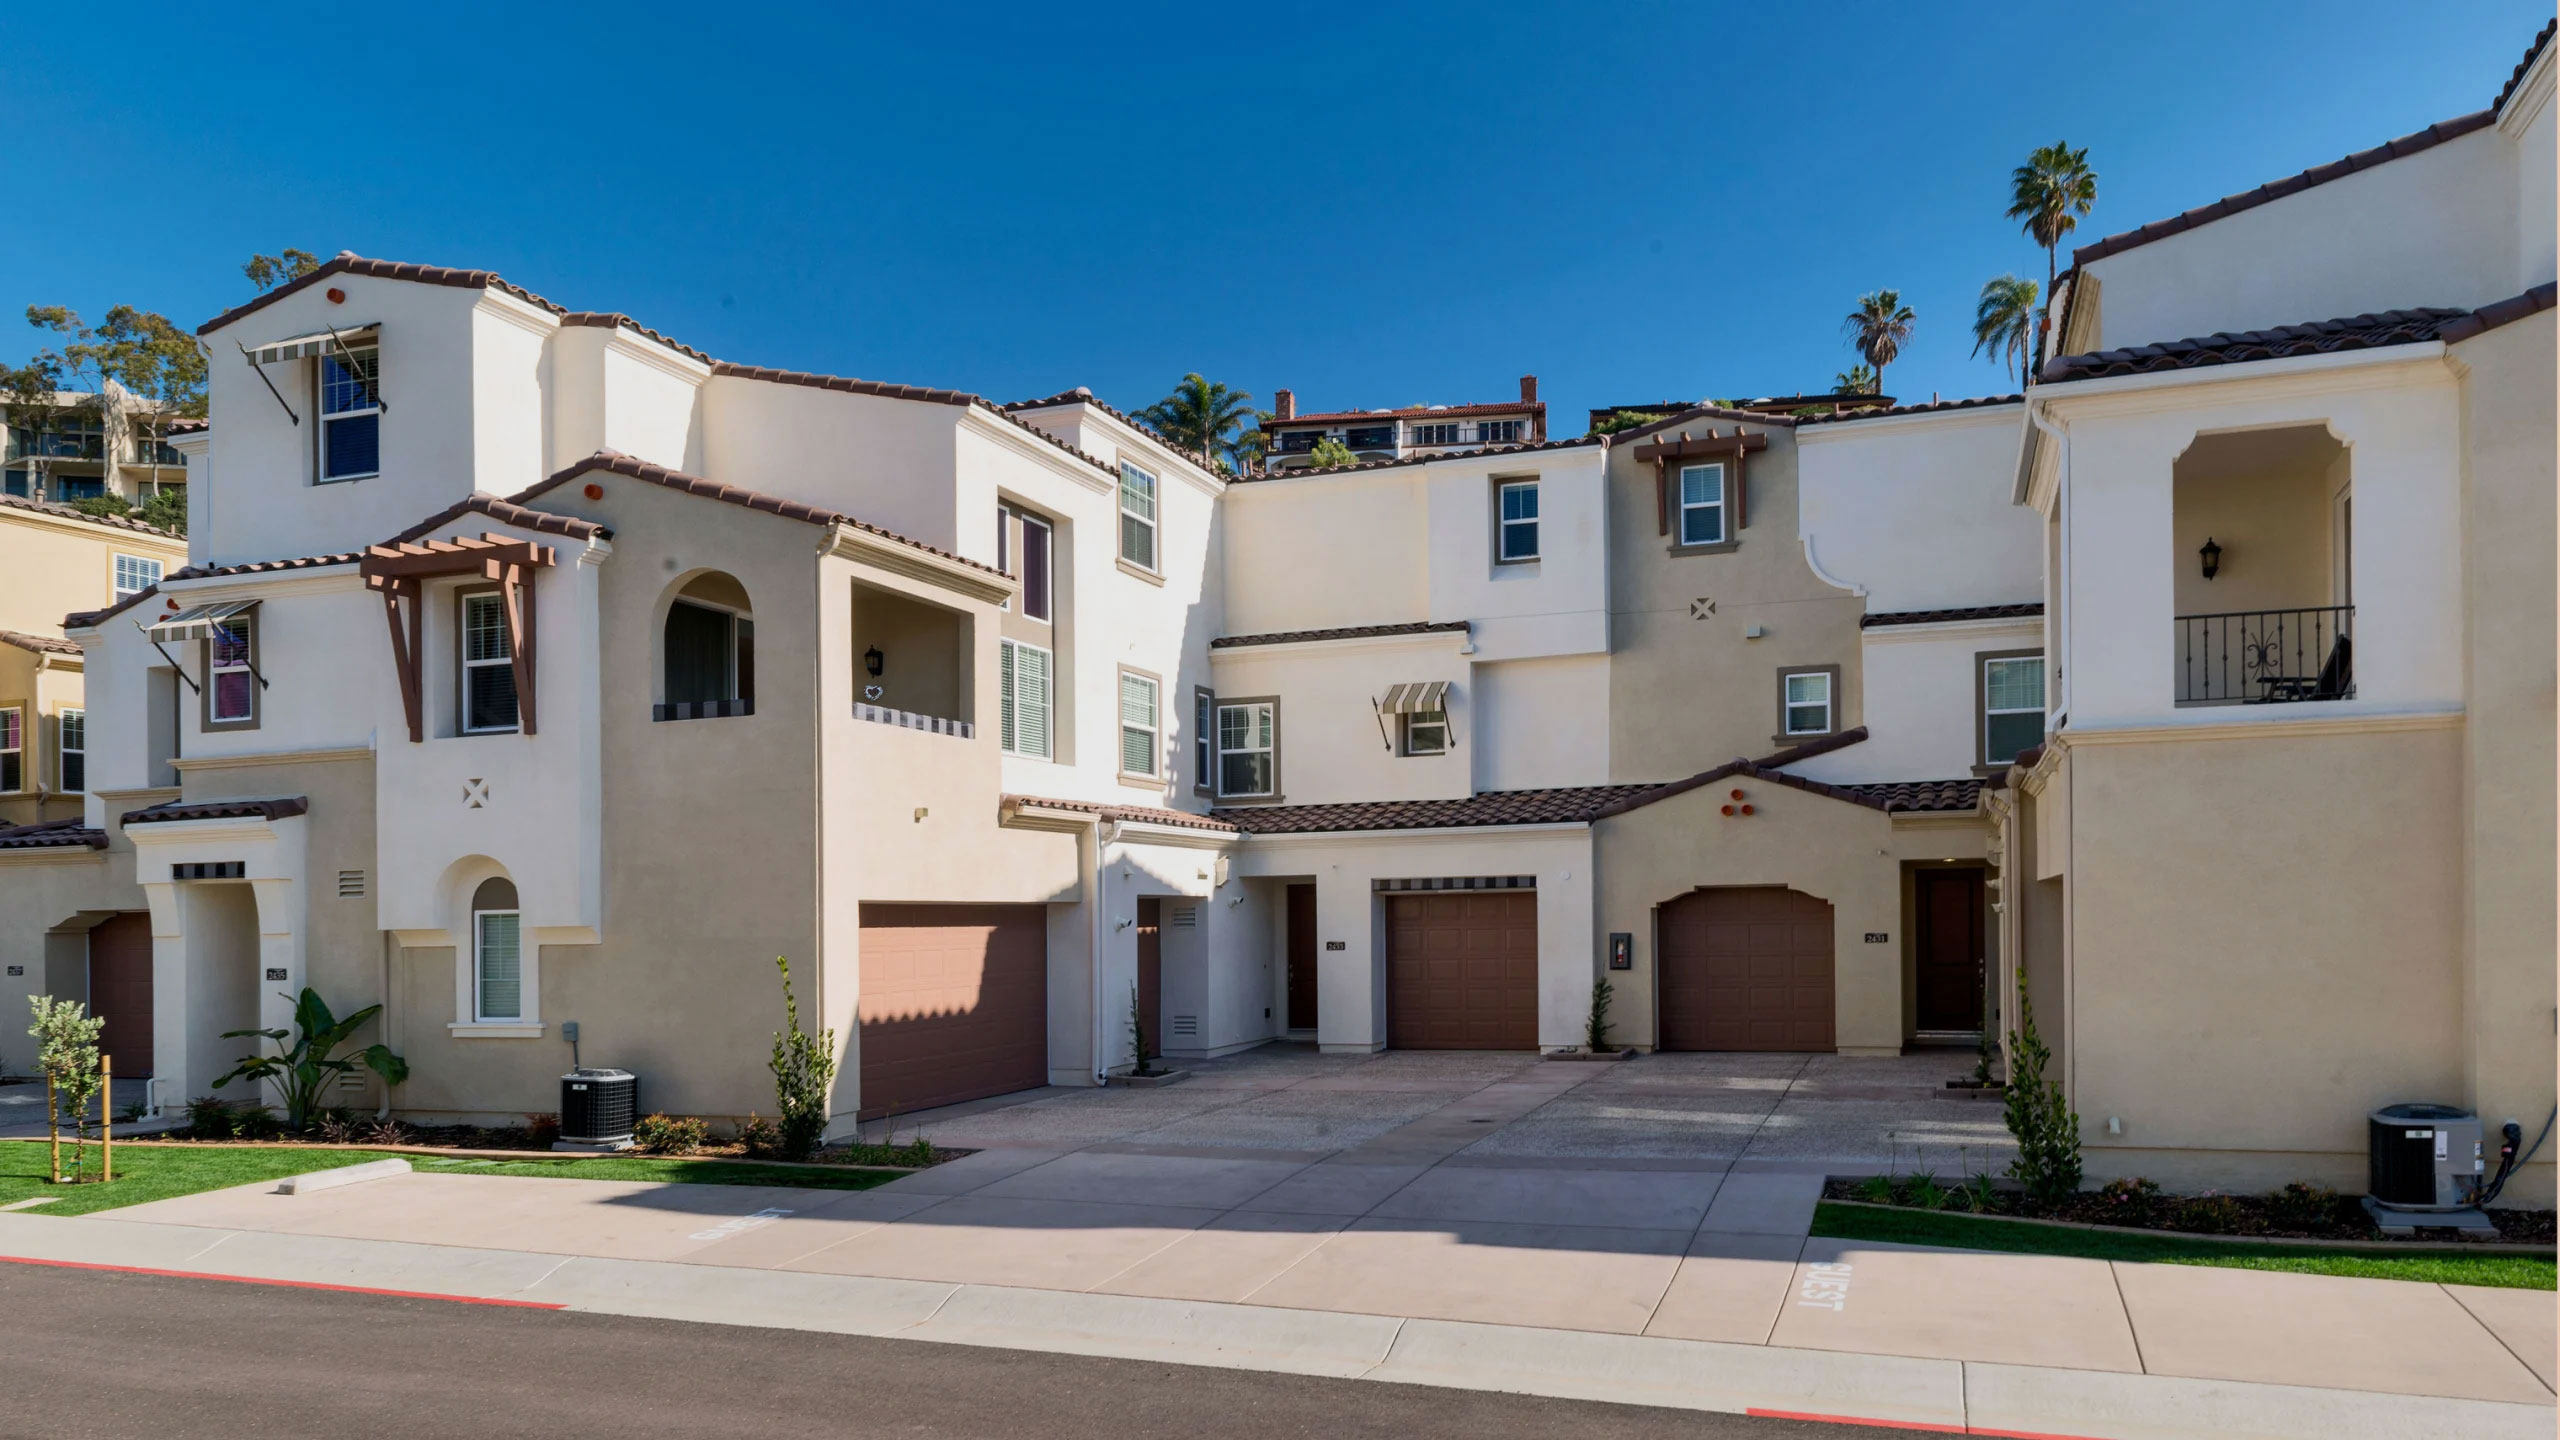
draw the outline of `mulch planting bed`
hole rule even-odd
[[[1898,1177],[1830,1178],[1823,1198],[1947,1212],[2058,1221],[2193,1235],[2282,1239],[2386,1241],[2356,1198],[2305,1186],[2291,1186],[2268,1195],[2167,1194],[2146,1182],[2119,1182],[2048,1205],[2035,1204],[2016,1188],[1995,1184],[1987,1194],[1907,1175]],[[2488,1213],[2500,1232],[2495,1238],[2476,1237],[2481,1243],[2549,1245],[2556,1239],[2554,1210],[2491,1209]],[[2451,1230],[2421,1229],[2414,1239],[2432,1243],[2460,1237]]]

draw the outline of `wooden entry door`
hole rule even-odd
[[[1141,1061],[1161,1054],[1163,1042],[1161,997],[1162,993],[1162,900],[1155,898],[1142,898],[1137,902],[1136,931],[1137,970],[1137,1007],[1145,1038],[1146,1054],[1139,1057]]]
[[[1293,884],[1287,887],[1286,914],[1286,1030],[1310,1031],[1318,1029],[1318,961],[1316,887],[1312,884]]]
[[[133,912],[115,915],[89,931],[89,1000],[91,1013],[105,1021],[100,1048],[111,1059],[118,1078],[141,1078],[153,1074],[153,1010],[152,937],[148,913]]]
[[[1985,876],[1980,868],[1918,870],[1914,873],[1916,950],[1916,1029],[1926,1032],[1972,1032],[1980,1030],[1983,1012],[1985,949]]]
[[[1835,1049],[1833,907],[1827,902],[1786,888],[1701,889],[1660,908],[1659,1045],[1664,1050],[1829,1052]]]
[[[1387,922],[1388,1039],[1391,1047],[1405,1049],[1535,1050],[1538,1046],[1538,958],[1537,893],[1531,892],[1450,892],[1389,896]]]

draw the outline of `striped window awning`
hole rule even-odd
[[[317,356],[331,349],[333,345],[342,344],[352,348],[361,343],[368,344],[378,340],[379,323],[367,323],[283,339],[250,349],[248,353],[252,363],[260,365]]]
[[[1431,681],[1392,685],[1378,708],[1382,714],[1435,714],[1445,711],[1445,697],[1449,681]]]
[[[183,610],[147,627],[145,632],[151,640],[159,642],[183,641],[208,638],[224,621],[254,609],[260,602],[254,599],[236,599],[209,603]]]

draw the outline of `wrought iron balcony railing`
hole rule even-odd
[[[2297,609],[2176,616],[2177,703],[2193,705],[2285,703],[2353,698],[2352,605]]]

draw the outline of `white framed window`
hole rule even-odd
[[[475,909],[472,916],[474,963],[474,1022],[483,1024],[520,1021],[525,1019],[521,914],[513,908],[500,910]]]
[[[113,556],[113,599],[119,602],[157,584],[163,576],[163,564],[157,559],[120,554]]]
[[[1052,571],[1054,531],[1050,521],[1027,512],[1016,511],[1020,537],[1014,566],[1009,569],[1021,581],[1022,611],[1026,618],[1046,622],[1052,618],[1053,588]]]
[[[1444,754],[1448,748],[1448,719],[1445,711],[1413,712],[1402,717],[1403,745],[1402,753],[1407,756],[1432,756]]]
[[[1539,559],[1539,489],[1536,481],[1503,482],[1498,488],[1498,525],[1497,560],[1502,563],[1517,563]]]
[[[1215,756],[1216,704],[1213,692],[1203,687],[1195,687],[1191,734],[1193,752],[1195,793],[1211,794],[1215,787]]]
[[[1520,420],[1484,421],[1479,427],[1479,441],[1484,444],[1517,443],[1522,439],[1525,422]]]
[[[57,764],[59,789],[65,794],[76,795],[85,792],[85,710],[67,707],[57,713]]]
[[[461,728],[465,734],[499,733],[517,730],[519,723],[512,650],[502,595],[494,591],[469,592],[460,597],[461,681]]]
[[[323,483],[363,478],[379,474],[380,436],[379,347],[351,349],[333,347],[317,357],[320,420],[315,438],[319,450],[317,476]]]
[[[1045,649],[1009,639],[1000,642],[1000,717],[1001,749],[1007,753],[1043,760],[1052,759],[1052,653]]]
[[[1460,426],[1456,423],[1423,423],[1412,426],[1412,443],[1416,445],[1442,446],[1460,444]]]
[[[1124,776],[1154,778],[1158,775],[1160,746],[1159,685],[1154,678],[1124,669],[1119,676],[1120,771]]]
[[[255,625],[246,615],[234,615],[213,625],[208,642],[207,714],[213,724],[245,723],[256,719],[257,680],[254,669]]]
[[[1121,527],[1120,558],[1152,573],[1158,569],[1158,488],[1156,476],[1124,461],[1121,466],[1120,501]]]
[[[23,709],[19,707],[0,708],[0,793],[17,793],[25,788]]]
[[[1680,473],[1678,544],[1685,546],[1719,544],[1727,539],[1726,512],[1726,467],[1720,464],[1681,467]]]
[[[1782,677],[1782,703],[1785,734],[1789,736],[1814,736],[1830,734],[1832,727],[1834,677],[1831,671],[1789,672]]]
[[[1269,797],[1277,794],[1276,701],[1260,700],[1217,705],[1219,794],[1224,797]]]
[[[1984,656],[1981,660],[1982,716],[1982,762],[1987,765],[2006,765],[2022,752],[2042,742],[2045,734],[2044,662],[2040,653],[2005,656]]]

